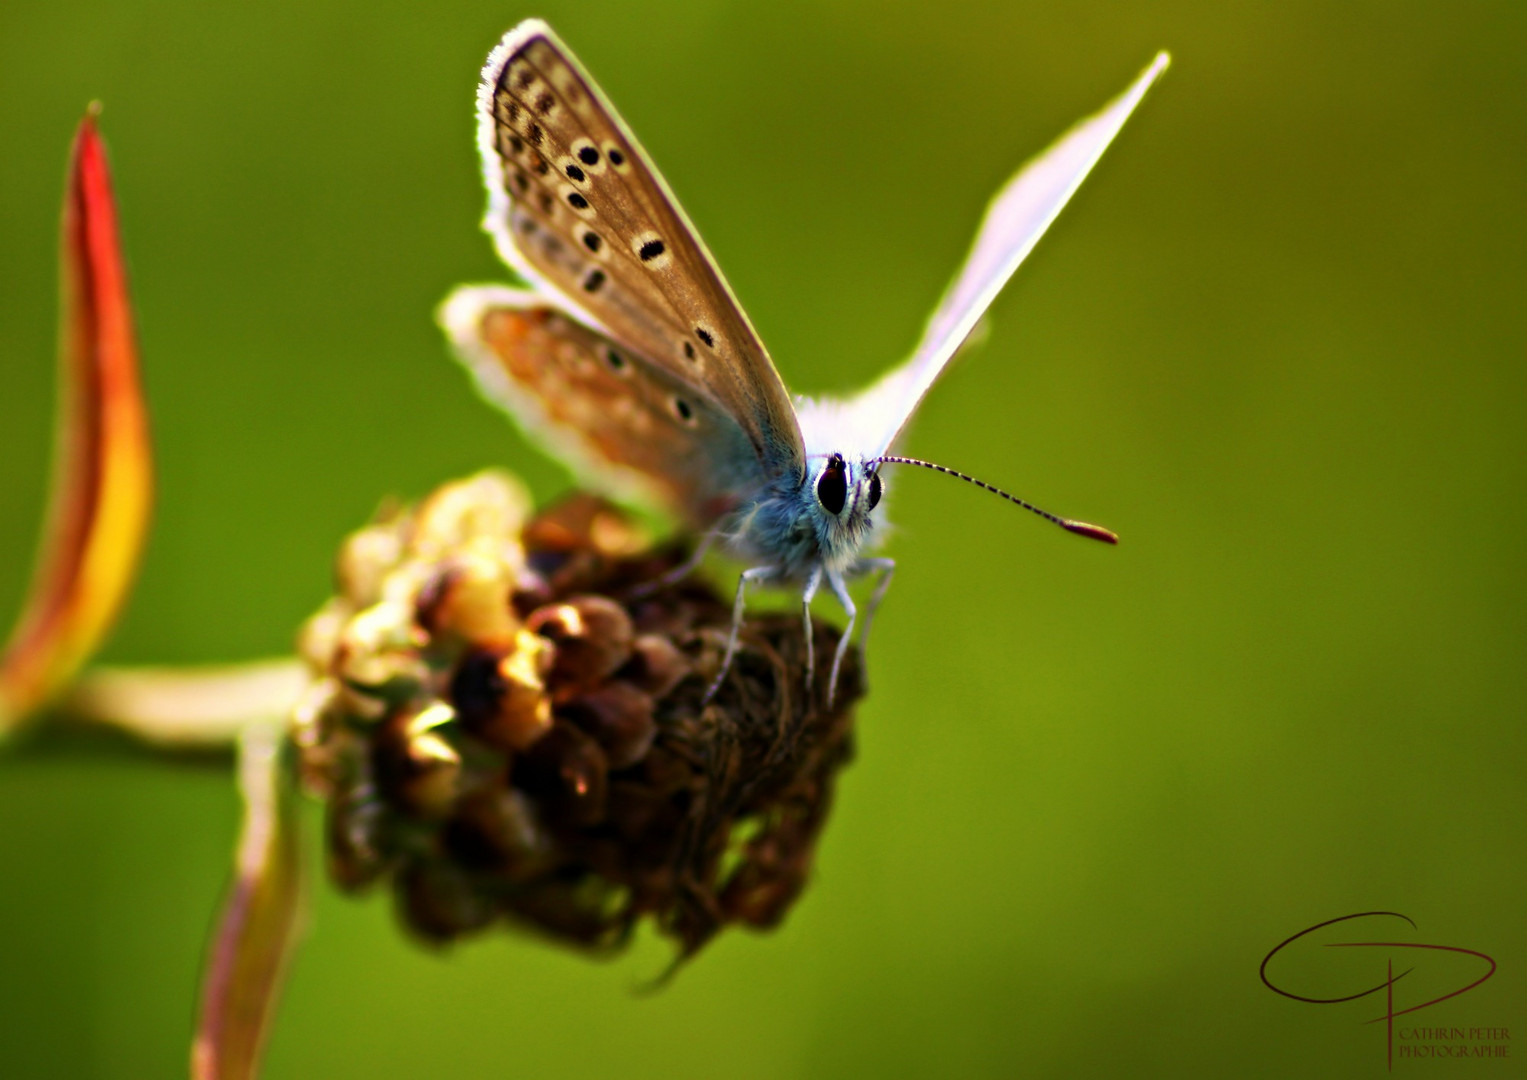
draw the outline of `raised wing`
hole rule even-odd
[[[581,324],[537,292],[492,286],[458,288],[441,308],[441,321],[486,396],[509,411],[529,433],[538,436],[589,485],[614,495],[667,509],[691,527],[702,530],[764,483],[762,469],[741,427],[712,401],[646,358]]]
[[[791,401],[760,340],[686,216],[632,134],[578,62],[542,21],[529,19],[511,30],[489,57],[479,91],[479,143],[490,201],[485,223],[501,256],[527,279],[563,301],[562,307],[681,383],[706,396],[734,419],[767,473],[798,470],[804,454]]]
[[[867,459],[887,452],[930,387],[974,329],[989,305],[1063,208],[1127,120],[1153,82],[1169,64],[1169,56],[1162,51],[1127,91],[1096,115],[1079,123],[1045,152],[1021,169],[992,200],[967,261],[942,299],[911,359],[856,397],[837,406],[838,417],[856,453],[862,451]]]

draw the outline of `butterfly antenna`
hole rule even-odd
[[[913,465],[933,470],[971,483],[1003,498],[1073,533],[1111,544],[1118,544],[1118,536],[1108,529],[1087,523],[1059,517],[1005,491],[974,477],[941,465],[915,458],[890,455],[884,455],[866,464],[891,463]]]

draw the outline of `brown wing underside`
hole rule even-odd
[[[493,137],[483,152],[497,155],[508,200],[507,220],[497,223],[532,267],[623,344],[680,381],[708,395],[735,417],[760,459],[771,465],[795,465],[803,451],[791,401],[763,346],[706,251],[641,148],[569,53],[542,27],[496,54],[484,76]]]

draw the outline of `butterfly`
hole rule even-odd
[[[583,481],[618,498],[658,505],[702,537],[687,573],[717,539],[750,564],[737,581],[730,639],[710,693],[718,687],[735,651],[749,585],[790,583],[801,589],[811,683],[809,604],[823,584],[843,606],[849,620],[831,663],[829,702],[858,614],[847,581],[870,573],[880,577],[866,609],[864,635],[891,578],[893,560],[868,556],[886,463],[916,464],[971,480],[1073,532],[1114,543],[1117,537],[1098,526],[1062,519],[954,470],[891,453],[923,397],[973,332],[986,309],[1080,184],[1170,60],[1162,52],[1121,96],[1071,130],[1008,181],[991,203],[966,262],[943,297],[910,359],[846,401],[790,396],[755,331],[695,229],[634,136],[575,57],[543,21],[526,20],[508,32],[486,60],[478,95],[478,141],[489,202],[484,224],[499,254],[530,287],[463,286],[440,307],[440,322],[482,391],[573,468]]]

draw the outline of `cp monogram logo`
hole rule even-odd
[[[1264,958],[1260,967],[1260,978],[1268,988],[1281,995],[1304,1003],[1330,1005],[1353,1001],[1383,992],[1384,1012],[1365,1022],[1369,1023],[1386,1022],[1388,1062],[1392,1069],[1396,1018],[1425,1009],[1474,989],[1491,977],[1496,969],[1496,961],[1482,952],[1457,946],[1392,940],[1394,925],[1375,920],[1400,920],[1414,930],[1417,925],[1406,916],[1395,912],[1376,911],[1351,914],[1324,921],[1292,935],[1272,949]],[[1330,948],[1382,950],[1375,957],[1379,981],[1365,988],[1329,996],[1316,996],[1312,993],[1297,993],[1276,984],[1268,972],[1275,957],[1302,942],[1305,946],[1318,944],[1308,936],[1340,923],[1353,923],[1349,928],[1354,934],[1371,940],[1318,941],[1319,947]],[[1438,953],[1464,954],[1482,960],[1488,968],[1471,982],[1419,1003],[1396,1007],[1396,984],[1413,972],[1424,956]],[[1358,925],[1375,927],[1371,934],[1359,934]],[[1395,971],[1397,957],[1404,969]],[[1378,927],[1389,926],[1388,934]]]

